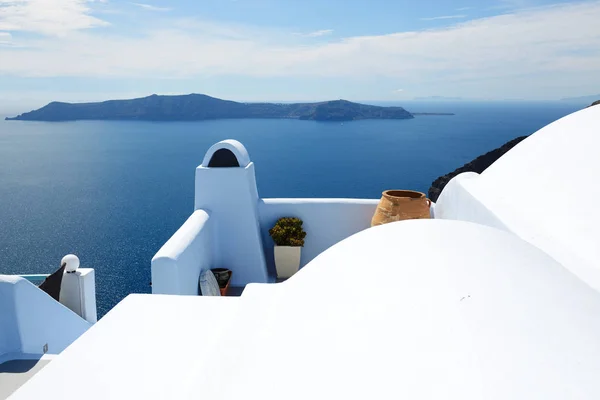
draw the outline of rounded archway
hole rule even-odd
[[[201,166],[211,168],[226,168],[245,167],[250,163],[250,159],[247,150],[239,141],[229,139],[219,142],[212,146],[206,153]]]
[[[208,165],[208,167],[213,168],[219,168],[240,167],[239,163],[235,155],[231,150],[222,148],[218,150],[212,155]]]

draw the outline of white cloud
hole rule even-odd
[[[132,4],[139,7],[149,11],[163,12],[167,12],[172,10],[171,8],[165,7],[160,7],[148,4],[142,3],[130,3]]]
[[[322,30],[319,30],[307,33],[302,34],[298,34],[296,35],[307,37],[319,37],[329,35],[333,33],[333,30],[331,29],[326,29]]]
[[[100,35],[92,31],[79,31],[58,39],[41,39],[22,41],[19,51],[7,46],[0,48],[0,75],[163,78],[201,78],[219,75],[262,77],[302,77],[348,79],[368,79],[375,77],[411,83],[411,93],[418,93],[414,88],[427,86],[440,95],[467,96],[471,93],[482,93],[485,97],[504,96],[520,96],[524,97],[572,88],[600,86],[600,31],[597,24],[600,19],[600,0],[531,9],[457,24],[446,28],[394,33],[385,35],[350,37],[325,43],[314,43],[288,34],[261,33],[261,29],[232,28],[226,24],[201,24],[173,22],[168,26],[160,25],[137,35],[123,36],[107,32]]]
[[[501,8],[520,9],[532,7],[536,6],[539,2],[539,0],[499,0],[499,4],[495,7]]]
[[[6,32],[0,32],[0,46],[3,45],[10,45],[12,40],[12,36],[10,33]]]
[[[400,93],[404,92],[404,89],[397,89],[393,91],[396,93]]]
[[[449,15],[443,16],[429,17],[421,18],[421,20],[426,21],[442,20],[451,19],[462,19],[467,17],[467,15],[460,14],[462,15]]]
[[[486,7],[487,10],[498,10],[505,11],[516,10],[520,10],[534,7],[539,6],[541,0],[497,0],[497,3]],[[578,0],[581,1],[586,1],[584,0]],[[554,0],[559,1],[561,0]]]
[[[90,15],[91,10],[87,4],[92,1],[85,0],[0,0],[0,30],[7,31],[22,31],[38,33],[48,35],[62,35],[70,31],[91,28],[106,25],[108,23]]]
[[[473,8],[471,7],[459,7],[461,8],[456,8],[456,11],[465,11],[470,10]]]

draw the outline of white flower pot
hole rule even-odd
[[[274,255],[277,274],[278,278],[288,278],[295,274],[299,270],[301,253],[302,247],[296,246],[297,247],[287,246],[274,246]]]

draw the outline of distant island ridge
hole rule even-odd
[[[112,120],[184,121],[251,118],[260,119],[292,119],[322,121],[347,121],[367,119],[410,119],[417,115],[453,115],[449,113],[412,113],[399,106],[387,107],[361,104],[343,100],[338,100],[310,103],[247,103],[224,100],[201,94],[175,95],[164,96],[154,94],[147,97],[125,100],[114,100],[90,103],[76,103],[52,102],[42,108],[13,117],[7,117],[6,120],[38,121]]]
[[[436,96],[435,96],[428,96],[424,97],[416,97],[412,100],[417,101],[463,101],[463,98],[459,97]]]
[[[594,102],[596,102],[599,98],[600,100],[600,94],[595,94],[597,95],[591,95],[575,97],[562,98],[561,101],[566,102],[575,103],[588,104]]]

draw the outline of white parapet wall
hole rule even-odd
[[[274,244],[269,235],[269,230],[280,217],[297,217],[303,221],[303,227],[307,234],[301,256],[301,267],[305,265],[328,248],[354,234],[370,227],[370,223],[378,204],[379,200],[363,199],[260,199],[258,208],[265,255],[270,270],[274,272],[273,248]]]
[[[75,271],[65,272],[63,274],[59,299],[61,303],[87,321],[93,324],[97,321],[96,291],[95,286],[95,271],[91,268],[79,268],[77,267]],[[38,286],[50,275],[48,274],[20,274],[19,276]],[[79,261],[77,257],[77,266],[79,265]]]
[[[0,275],[0,363],[9,359],[32,355],[48,353],[57,354],[61,352],[92,325],[25,279],[17,276]]]
[[[151,266],[152,282],[152,294],[159,294],[198,295],[198,280],[201,270],[212,268],[214,235],[213,222],[208,213],[203,210],[196,210],[157,253],[152,260]]]
[[[95,286],[95,274],[94,269],[88,268],[79,268],[71,273],[66,273],[63,275],[60,295],[60,303],[61,303],[92,324],[97,322],[97,312]]]

